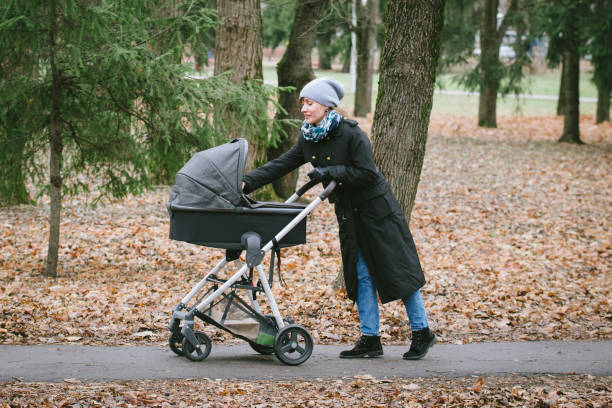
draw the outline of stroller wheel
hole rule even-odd
[[[304,328],[298,325],[288,325],[280,330],[275,337],[274,344],[274,351],[279,360],[288,365],[298,365],[306,361],[312,353],[313,349],[313,341],[309,332]]]
[[[183,336],[182,334],[172,332],[172,333],[169,338],[169,344],[170,348],[175,354],[179,356],[183,356],[182,346]]]
[[[253,350],[260,354],[267,355],[274,353],[274,347],[272,346],[262,345],[255,342],[249,341],[249,344]]]
[[[182,349],[183,355],[192,361],[201,361],[205,359],[209,354],[211,350],[212,346],[210,338],[203,332],[196,331],[194,334],[200,344],[200,350],[196,349],[188,340],[187,338],[183,338],[182,345]]]

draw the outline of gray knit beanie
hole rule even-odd
[[[328,107],[338,107],[340,100],[344,97],[345,91],[344,86],[336,80],[328,77],[324,77],[315,79],[306,84],[300,93],[299,98],[308,98]]]

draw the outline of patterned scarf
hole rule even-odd
[[[327,137],[328,133],[337,128],[343,119],[342,115],[332,110],[326,114],[319,126],[308,124],[305,120],[303,123],[301,129],[303,135],[306,140],[315,143],[317,143],[323,140]]]

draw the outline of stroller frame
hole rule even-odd
[[[269,281],[261,262],[268,252],[278,247],[278,243],[316,207],[330,195],[337,185],[332,180],[323,191],[269,241],[262,248],[260,237],[256,232],[245,232],[242,236],[242,249],[226,249],[226,257],[201,279],[173,310],[169,326],[171,334],[169,339],[170,347],[177,355],[183,355],[193,361],[202,361],[209,355],[211,348],[211,339],[204,333],[193,330],[196,317],[229,333],[248,342],[253,349],[262,354],[275,354],[280,361],[288,365],[299,365],[309,358],[313,349],[313,340],[307,329],[294,323],[291,319],[283,320],[271,289],[274,265],[272,253]],[[273,346],[258,343],[234,331],[214,319],[208,313],[216,300],[223,297],[219,302],[227,299],[231,302],[237,290],[246,290],[250,308],[242,299],[240,307],[247,310],[254,319],[273,328],[274,334]],[[284,204],[291,204],[319,182],[310,181],[295,192]],[[269,306],[273,316],[263,315],[256,298],[257,292],[264,292]],[[237,271],[226,280],[217,278],[216,274],[234,261],[237,265]],[[213,288],[204,294],[192,308],[186,305],[210,282],[214,283]],[[253,270],[256,270],[259,281],[257,287],[253,283]],[[246,250],[246,264],[242,263],[239,258],[243,250]],[[230,295],[225,294],[230,289]]]

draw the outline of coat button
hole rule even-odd
[[[326,156],[328,157],[326,158],[328,161],[332,159],[331,158],[330,156]]]
[[[340,182],[339,181],[338,186],[342,186],[342,182]]]
[[[315,160],[316,158],[316,156],[312,156],[312,160]]]

